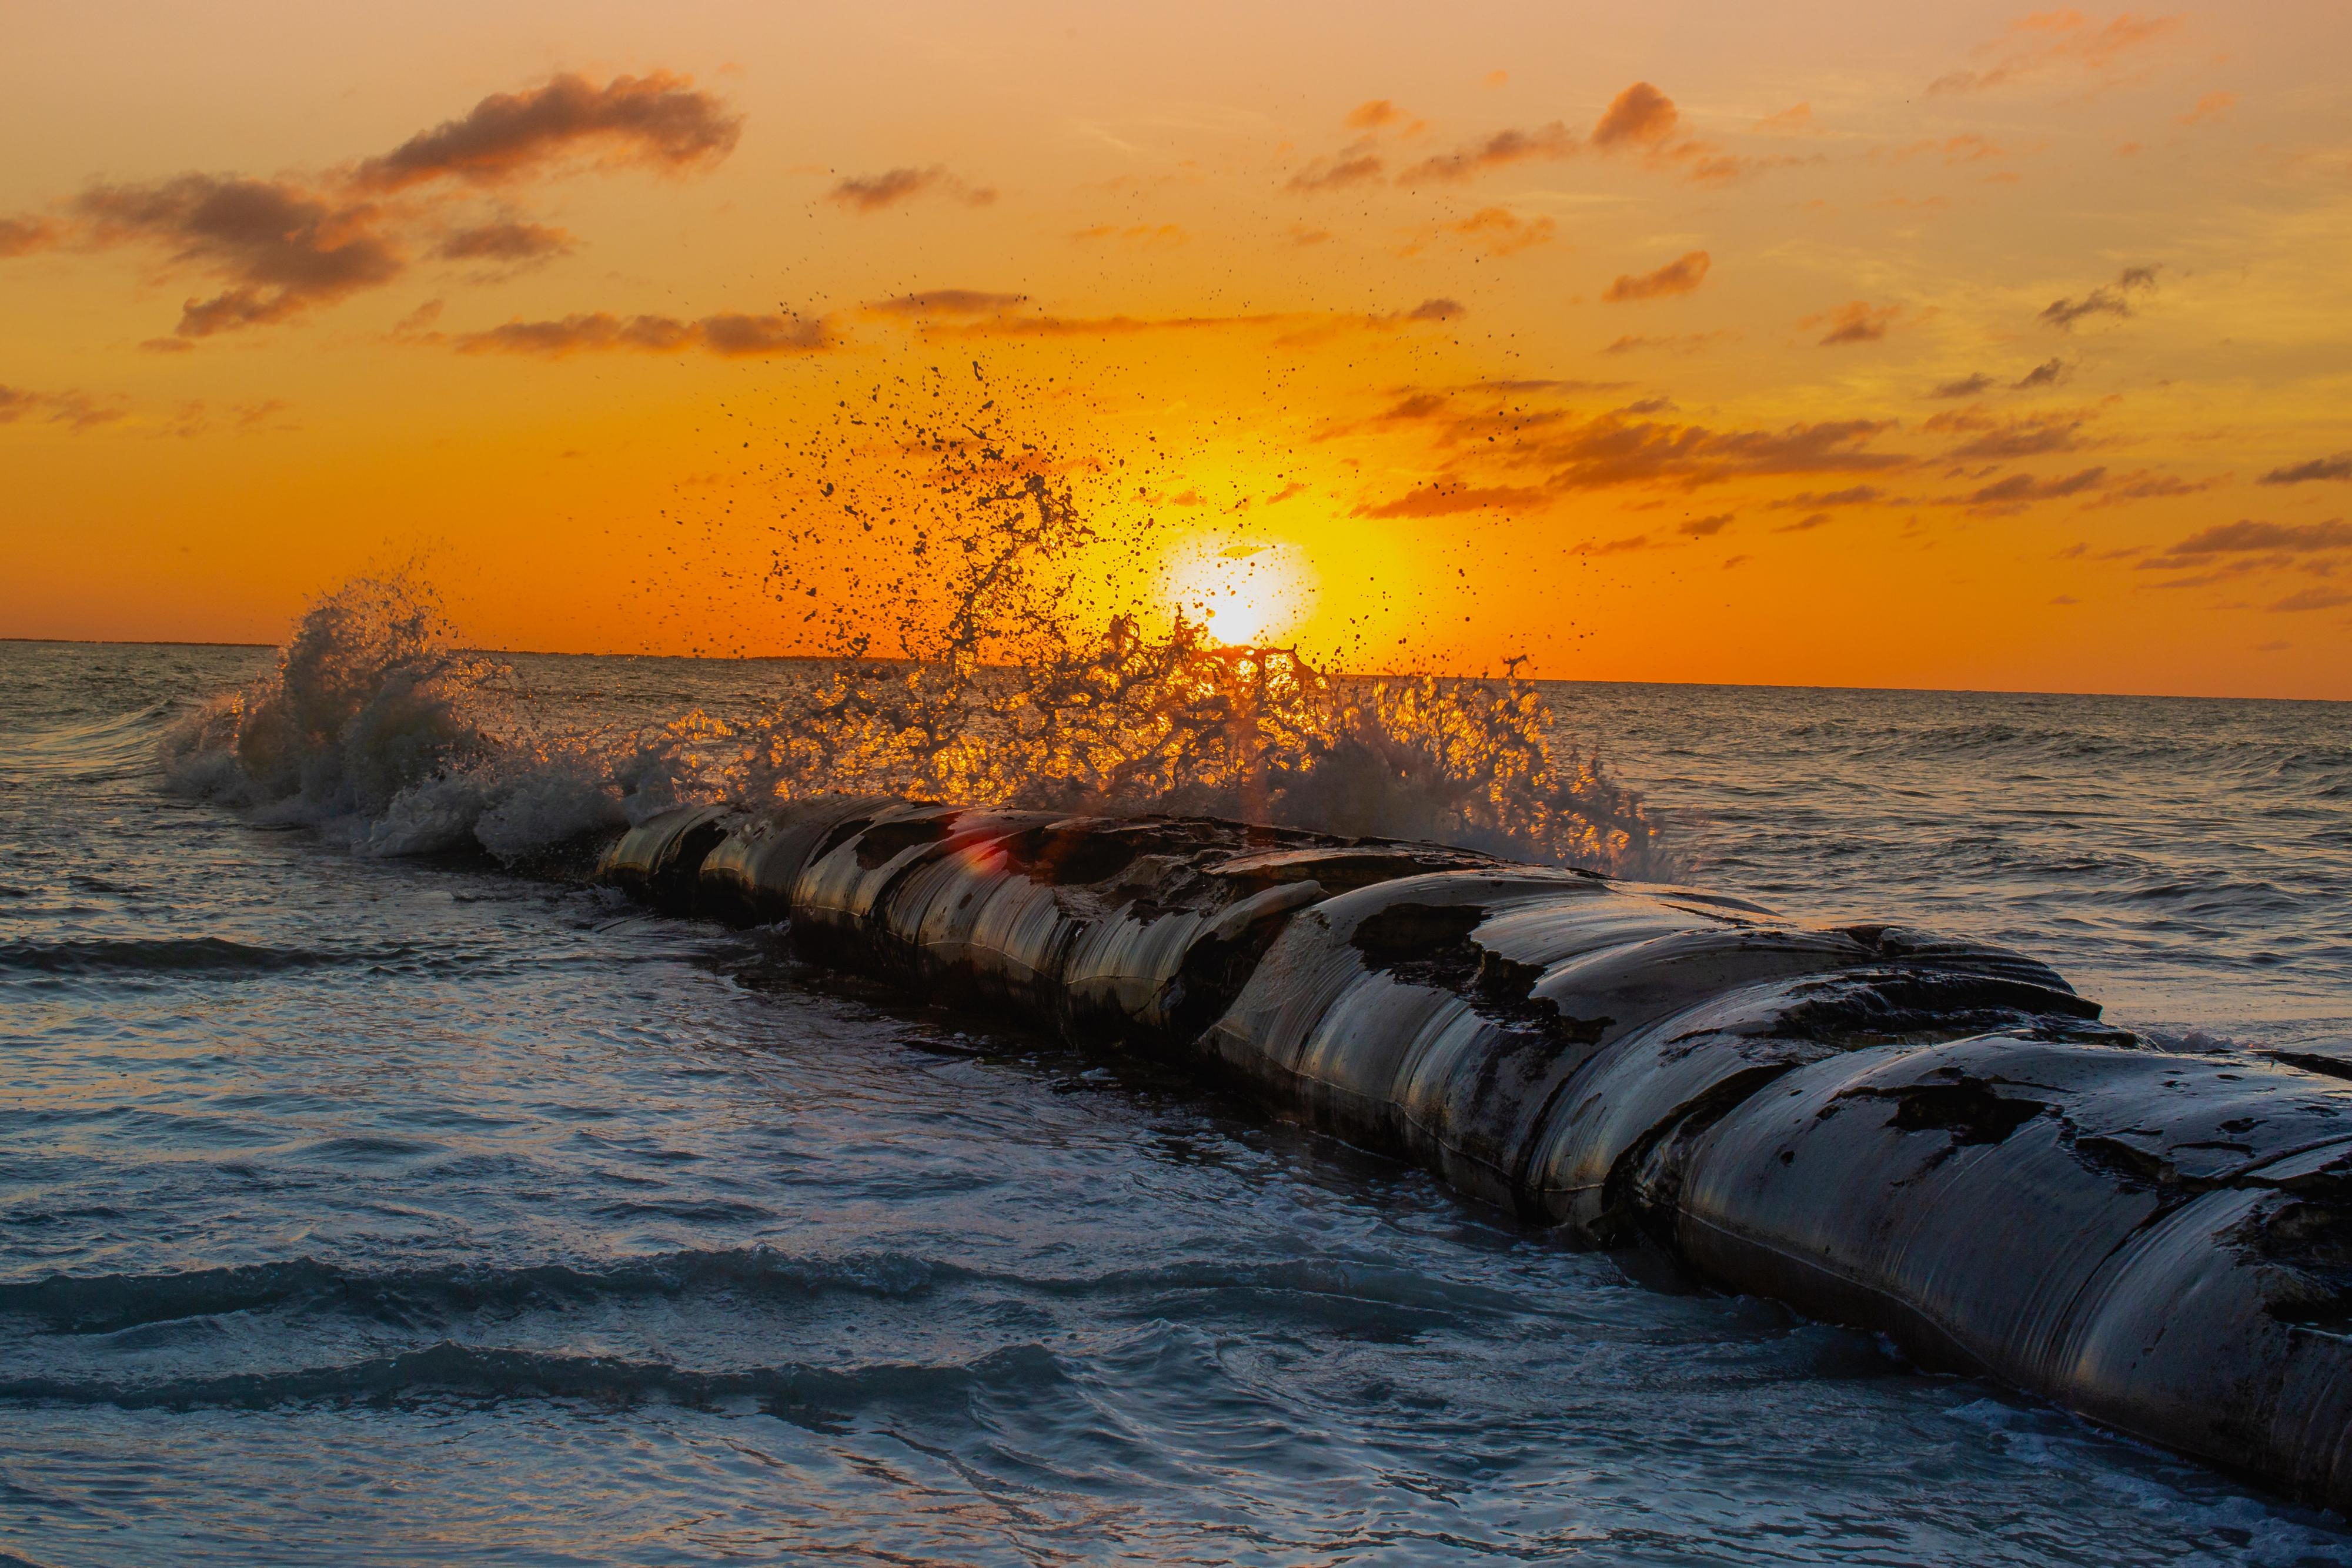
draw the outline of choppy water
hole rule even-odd
[[[907,1011],[794,970],[772,938],[656,920],[594,894],[344,852],[157,789],[155,742],[175,707],[257,667],[257,650],[0,646],[0,1555],[41,1564],[841,1562],[2298,1563],[2352,1558],[2339,1522],[1970,1382],[1913,1375],[1863,1338],[1749,1301],[1662,1292],[1458,1201],[1423,1176],[1261,1120],[1177,1078]],[[2127,1025],[2352,1051],[2352,708],[2305,705],[1613,686],[1561,689],[1561,710],[1701,848],[1700,880],[1795,912],[1903,918],[1996,936],[2054,961]],[[583,712],[670,714],[775,677],[758,665],[533,661],[531,684]]]

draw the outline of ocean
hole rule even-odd
[[[655,917],[604,892],[513,876],[485,862],[362,854],[336,833],[165,788],[163,740],[204,699],[268,669],[267,649],[2,643],[0,659],[0,1563],[2300,1563],[2352,1560],[2345,1522],[1974,1380],[1920,1373],[1868,1336],[1657,1278],[1634,1259],[1570,1249],[1403,1167],[1266,1117],[1161,1063],[1062,1047],[800,967],[774,931],[733,932]],[[2352,1053],[2352,706],[2274,702],[1566,684],[1544,685],[1559,733],[1642,794],[1692,882],[1809,918],[1896,921],[1989,938],[2051,962],[2126,1028],[2208,1048]],[[791,677],[776,664],[521,656],[521,686],[555,724],[730,711]]]

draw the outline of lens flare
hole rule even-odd
[[[1231,646],[1279,646],[1294,639],[1312,611],[1316,592],[1312,572],[1297,547],[1285,543],[1218,536],[1197,536],[1172,551],[1166,570],[1166,593],[1179,612],[1205,630],[1218,643]]]

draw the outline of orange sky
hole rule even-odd
[[[1279,579],[1281,630],[1355,663],[1477,670],[1519,653],[1560,677],[2352,696],[2352,111],[2337,81],[2352,24],[2332,2],[2130,14],[1867,5],[1095,6],[556,5],[478,2],[369,9],[264,4],[17,7],[0,64],[0,634],[274,640],[307,597],[356,570],[427,547],[470,635],[511,648],[794,651],[801,623],[757,591],[751,517],[803,503],[780,476],[853,395],[898,408],[933,365],[968,367],[1096,475],[1089,498],[1155,527],[1123,592]]]

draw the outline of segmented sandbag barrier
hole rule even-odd
[[[1464,1190],[1592,1245],[1653,1240],[1712,1283],[1885,1334],[1921,1364],[1993,1376],[2099,1421],[2340,1510],[2352,1502],[2352,1082],[2325,1058],[2168,1052],[2109,1025],[2050,967],[2004,950],[1892,926],[1801,927],[1744,902],[1425,845],[1345,839],[1205,819],[1087,817],[831,798],[758,814],[688,807],[645,821],[604,852],[596,875],[669,912],[753,925],[786,921],[795,947],[816,961],[890,978],[923,998],[1007,1012],[1078,1042],[1120,1042],[1213,1067],[1285,1115],[1426,1166]]]

